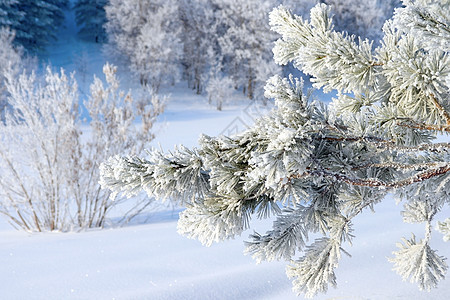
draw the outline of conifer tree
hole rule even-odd
[[[107,21],[106,17],[106,13],[104,8],[108,2],[107,0],[78,0],[74,6],[76,18],[77,25],[81,27],[79,32],[80,36],[91,39],[98,43],[105,41],[106,37],[106,33],[104,29],[104,25]]]
[[[262,218],[276,213],[273,229],[263,234],[254,232],[246,244],[246,251],[258,261],[283,259],[289,262],[287,273],[293,280],[294,290],[309,297],[336,285],[335,269],[346,245],[353,240],[353,218],[374,207],[390,193],[403,203],[402,219],[408,223],[423,223],[425,228],[424,238],[403,238],[391,260],[395,269],[402,277],[418,284],[421,289],[430,290],[443,278],[448,268],[444,258],[430,246],[433,222],[444,206],[450,205],[450,144],[447,139],[450,129],[450,108],[449,93],[450,71],[450,2],[440,0],[405,0],[403,5],[383,27],[384,36],[378,48],[373,49],[371,40],[356,40],[353,36],[334,31],[329,7],[320,3],[312,9],[309,22],[281,6],[270,13],[270,27],[282,36],[274,46],[274,60],[281,65],[291,62],[310,77],[315,87],[337,92],[337,96],[328,107],[304,95],[302,81],[291,76],[287,78],[273,76],[265,85],[265,95],[275,100],[276,107],[271,114],[263,117],[251,128],[233,137],[200,137],[198,148],[189,149],[181,147],[167,154],[152,150],[148,158],[133,156],[113,156],[101,166],[101,185],[115,192],[131,195],[143,189],[150,196],[179,201],[188,207],[180,215],[177,231],[206,245],[234,237],[249,227],[249,219],[254,215]],[[449,240],[450,218],[438,223],[438,230]],[[323,235],[310,243],[309,237],[314,233]]]
[[[18,29],[25,15],[25,12],[19,10],[17,5],[19,2],[19,0],[5,0],[0,2],[0,27],[4,30],[16,32],[14,34],[14,38],[17,36],[23,36],[27,34]]]
[[[23,18],[24,14],[16,9],[14,5],[18,3],[18,0],[2,0],[0,3],[0,27],[8,27],[13,28],[18,26],[20,22]]]
[[[62,23],[64,19],[63,9],[68,7],[68,0],[38,0],[34,1],[16,0],[8,0],[0,5],[0,26],[4,27],[7,26],[16,33],[15,44],[19,44],[29,51],[34,52],[43,50],[50,41],[57,38],[55,34],[58,28]]]

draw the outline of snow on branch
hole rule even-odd
[[[410,240],[402,239],[403,243],[398,243],[397,246],[400,249],[394,253],[395,257],[389,260],[394,263],[394,268],[405,280],[409,278],[411,282],[418,283],[420,289],[429,291],[431,288],[435,288],[439,280],[442,280],[448,268],[444,257],[437,255],[435,250],[433,250],[429,247],[428,243],[423,240],[417,242],[414,234]]]
[[[111,157],[100,165],[101,178],[100,183],[102,187],[111,189],[115,194],[122,193],[129,197],[136,195],[143,189],[147,193],[149,197],[169,198],[174,200],[179,199],[183,202],[187,202],[191,201],[197,197],[201,197],[209,192],[209,175],[203,168],[203,164],[202,160],[196,152],[183,147],[170,155],[165,156],[156,151],[148,152],[151,156],[150,160],[145,160],[135,156],[122,157],[118,155]]]
[[[357,45],[352,37],[333,31],[329,8],[324,4],[315,6],[311,11],[310,21],[304,20],[300,17],[292,15],[286,8],[280,7],[272,11],[270,15],[270,24],[273,30],[281,34],[282,38],[277,41],[274,50],[274,57],[276,62],[282,64],[292,62],[305,73],[313,76],[312,80],[317,88],[324,87],[325,92],[335,89],[346,92],[351,91],[359,91],[361,87],[367,86],[368,82],[374,80],[375,73],[373,69],[381,64],[372,56],[371,44],[366,40]]]
[[[299,295],[304,292],[306,298],[313,298],[318,292],[325,293],[328,289],[328,285],[331,284],[334,288],[336,285],[336,276],[334,270],[337,267],[340,256],[340,249],[338,241],[322,238],[316,240],[312,245],[308,246],[304,257],[297,261],[292,262],[292,264],[287,266],[287,274],[289,278],[293,278],[294,290]]]

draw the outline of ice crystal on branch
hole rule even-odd
[[[447,268],[443,258],[430,248],[431,224],[444,206],[449,206],[450,174],[450,142],[432,143],[437,136],[446,138],[450,130],[450,110],[448,82],[450,63],[445,32],[450,23],[448,5],[439,1],[405,1],[405,9],[399,9],[384,27],[384,38],[374,51],[372,42],[334,31],[329,7],[320,3],[312,9],[309,22],[280,6],[270,13],[271,28],[281,35],[274,48],[275,61],[281,64],[291,63],[310,76],[316,87],[337,91],[337,99],[328,107],[304,94],[302,80],[275,76],[266,81],[265,95],[275,100],[275,110],[255,122],[254,126],[233,137],[201,137],[198,149],[167,154],[152,152],[148,160],[132,157],[114,158],[104,163],[102,185],[116,192],[133,192],[140,188],[154,196],[175,198],[184,202],[188,208],[180,215],[178,231],[207,245],[233,237],[249,227],[249,219],[254,216],[264,218],[272,214],[276,216],[272,229],[263,234],[256,232],[250,235],[246,251],[258,261],[283,259],[292,262],[286,273],[293,279],[294,290],[309,297],[336,285],[337,281],[334,271],[346,244],[353,243],[353,219],[383,200],[389,191],[404,204],[403,220],[409,223],[425,223],[425,239],[419,242],[406,240],[392,260],[398,273],[405,278],[410,278],[424,290],[433,287],[443,278]],[[404,20],[420,18],[426,12],[427,26],[404,26]],[[439,229],[448,237],[448,223],[439,223]],[[311,243],[308,238],[313,233],[323,236]],[[433,34],[433,45],[423,38]],[[437,14],[436,6],[446,13]],[[434,4],[429,13],[427,4]]]
[[[398,243],[397,245],[400,250],[395,252],[394,251],[395,257],[390,260],[394,263],[395,269],[404,279],[409,278],[411,282],[417,282],[421,290],[429,290],[437,285],[438,281],[444,278],[444,275],[448,268],[444,258],[436,254],[436,251],[430,248],[427,242],[423,241],[416,242],[414,234],[410,240],[403,239],[403,243]]]
[[[287,267],[287,274],[289,278],[295,278],[293,282],[294,286],[294,290],[298,293],[304,293],[306,297],[311,298],[319,292],[326,292],[330,283],[334,286],[336,286],[336,277],[334,270],[337,266],[340,255],[339,250],[339,246],[335,241],[331,241],[326,238],[322,238],[315,241],[305,252],[305,256],[303,257],[297,262]]]

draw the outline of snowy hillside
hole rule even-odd
[[[198,241],[185,238],[177,233],[178,214],[182,209],[162,206],[124,227],[65,233],[48,233],[32,234],[14,230],[4,219],[0,219],[0,299],[11,300],[107,299],[124,300],[132,299],[167,300],[263,299],[272,300],[303,299],[292,292],[292,282],[286,277],[284,261],[256,264],[251,257],[243,255],[243,243],[252,232],[247,231],[239,238],[204,248]],[[336,272],[338,285],[337,289],[330,289],[326,295],[319,295],[313,299],[372,300],[396,299],[411,300],[449,300],[450,290],[450,273],[431,293],[419,291],[416,285],[403,281],[392,269],[392,265],[388,260],[402,236],[409,237],[411,232],[423,232],[423,226],[403,223],[400,214],[402,206],[396,204],[391,196],[375,207],[376,215],[368,211],[355,219],[354,245],[346,245],[345,249],[353,257],[343,257]],[[182,82],[172,86],[164,86],[159,93],[171,95],[165,111],[158,119],[155,130],[156,136],[151,145],[168,151],[180,144],[191,147],[195,147],[200,134],[216,135],[231,134],[243,130],[259,116],[268,112],[270,108],[251,102],[238,93],[235,98],[224,105],[223,111],[217,111],[213,105],[209,105],[206,97],[195,93]],[[86,92],[94,74],[99,76],[105,59],[98,44],[86,42],[76,36],[77,30],[72,13],[66,16],[66,26],[59,34],[60,38],[41,59],[55,67],[77,72],[77,78],[82,91]],[[442,235],[435,233],[432,242],[433,248],[440,249],[439,255],[450,257],[450,246],[441,239]],[[125,89],[135,87],[127,70],[119,70],[119,76]],[[263,232],[270,229],[272,220],[253,220],[254,228]],[[442,215],[450,215],[448,205]]]
[[[249,230],[241,238],[214,245],[209,248],[203,246],[197,241],[187,239],[176,232],[177,212],[169,210],[152,213],[147,224],[135,224],[121,228],[87,231],[89,232],[29,234],[12,230],[2,219],[0,229],[1,299],[152,299],[271,299],[275,300],[298,299],[291,290],[291,281],[285,277],[285,262],[264,263],[257,265],[250,257],[242,255],[243,243]],[[395,248],[395,243],[402,235],[409,235],[412,226],[403,224],[399,216],[400,207],[395,205],[391,198],[378,206],[376,215],[369,213],[356,220],[356,238],[352,247],[347,246],[346,250],[352,254],[352,258],[344,257],[337,271],[338,288],[330,290],[327,295],[320,295],[314,299],[408,299],[447,299],[450,292],[450,279],[441,282],[439,288],[429,293],[419,291],[415,285],[405,282],[395,273],[387,259]],[[438,253],[449,257],[450,248],[441,240],[436,239],[433,244],[437,248],[446,250]],[[270,221],[256,223],[257,230],[269,229]]]

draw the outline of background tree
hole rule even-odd
[[[56,39],[56,32],[61,25],[64,19],[64,15],[63,10],[68,7],[68,0],[45,0],[27,1],[23,0],[11,1],[3,1],[0,7],[0,11],[3,10],[2,17],[0,17],[0,25],[6,24],[10,29],[16,32],[16,37],[14,42],[22,46],[27,50],[33,52],[42,51],[51,40]]]
[[[222,71],[232,78],[237,88],[241,88],[248,98],[253,99],[255,95],[255,88],[260,85],[259,79],[263,78],[263,83],[269,76],[269,74],[261,74],[266,70],[276,71],[277,67],[272,62],[271,44],[275,39],[274,34],[269,30],[268,21],[268,13],[275,5],[275,1],[259,1],[215,0],[214,3],[219,7],[216,11],[216,28],[223,31],[219,35],[218,42],[220,47],[221,59],[220,57]],[[273,64],[268,68],[261,68],[261,66],[267,66]],[[261,76],[257,76],[258,72]]]
[[[74,7],[77,25],[82,28],[79,31],[79,35],[85,38],[94,40],[97,43],[101,43],[106,41],[106,33],[103,25],[107,22],[106,15],[104,8],[108,2],[108,0],[79,0],[75,3]]]
[[[148,1],[140,0],[124,1],[112,0],[105,8],[108,21],[105,26],[108,36],[108,48],[111,53],[124,56],[129,62],[130,70],[137,75],[142,85],[150,85],[157,91],[162,81],[173,83],[179,79],[180,60],[182,53],[182,44],[179,36],[181,27],[178,22],[178,6],[176,1]]]
[[[23,11],[19,11],[16,6],[19,1],[20,0],[4,0],[0,2],[0,27],[2,27],[17,28],[19,25],[24,16],[24,12]]]
[[[282,7],[273,10],[270,17],[270,27],[281,35],[274,48],[275,61],[280,64],[292,63],[311,77],[314,85],[327,91],[337,90],[338,96],[329,107],[311,100],[304,94],[301,80],[274,76],[266,84],[265,95],[275,100],[276,107],[270,115],[263,117],[250,129],[233,137],[200,137],[200,147],[191,150],[182,147],[169,154],[153,151],[147,160],[136,156],[113,156],[101,166],[101,183],[103,187],[131,195],[142,189],[152,196],[177,200],[185,204],[188,208],[179,215],[178,231],[207,245],[236,236],[248,228],[250,216],[266,217],[272,213],[277,214],[272,229],[263,234],[255,233],[250,236],[246,251],[258,261],[284,259],[290,262],[286,272],[293,280],[294,290],[310,297],[336,283],[335,269],[347,243],[353,240],[353,218],[375,207],[391,192],[403,205],[402,219],[409,223],[423,223],[425,227],[424,239],[404,238],[391,260],[395,269],[402,277],[418,284],[421,289],[431,289],[444,277],[448,267],[444,259],[430,245],[434,219],[450,202],[450,144],[446,136],[450,131],[450,109],[448,79],[450,72],[450,2],[435,0],[404,1],[405,8],[397,9],[393,18],[385,24],[382,45],[373,51],[371,42],[365,40],[358,43],[351,36],[333,30],[330,7],[320,3],[311,10],[309,22]],[[450,217],[438,225],[447,240]],[[310,234],[323,235],[309,243]]]
[[[208,98],[209,103],[215,102],[217,110],[222,110],[224,103],[232,97],[233,90],[234,90],[233,86],[233,82],[230,77],[224,77],[220,78],[216,76],[209,79],[207,86],[205,90]]]
[[[216,30],[215,12],[218,8],[213,4],[211,0],[185,0],[180,3],[180,18],[182,26],[182,32],[181,36],[183,47],[183,54],[182,63],[184,71],[182,76],[188,81],[188,86],[192,88],[199,94],[203,91],[208,80],[211,69],[215,68],[218,58],[219,49]]]
[[[5,111],[8,105],[7,98],[8,95],[6,85],[6,74],[8,73],[11,78],[16,78],[20,72],[25,68],[22,61],[22,49],[19,47],[14,47],[13,42],[15,36],[14,33],[9,30],[5,27],[0,28],[0,121],[5,121]]]

